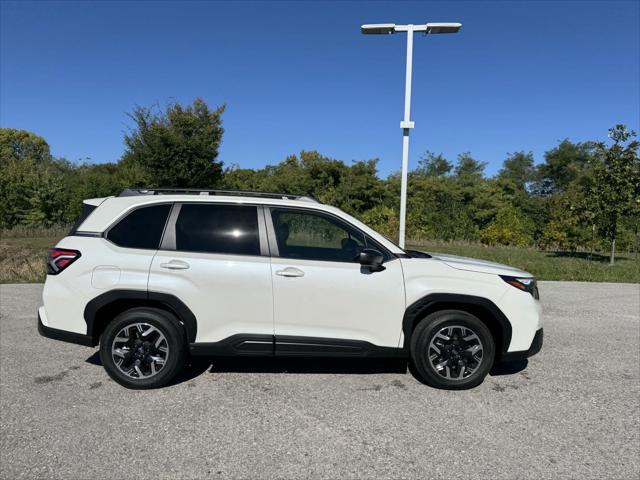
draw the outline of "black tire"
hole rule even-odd
[[[429,315],[419,323],[412,334],[410,346],[411,358],[416,371],[421,380],[432,387],[451,390],[459,390],[473,388],[481,383],[489,372],[493,364],[495,355],[495,344],[492,334],[483,322],[473,315],[467,312],[456,310],[442,310]],[[438,347],[443,353],[431,362],[429,355],[439,355],[429,344],[442,329],[454,326],[449,340],[441,341],[442,336],[435,339],[436,346],[445,344],[444,348]],[[464,352],[465,347],[478,344],[482,347],[481,360],[477,362],[472,354]],[[464,327],[468,337],[472,332],[477,337],[467,343],[457,337],[464,331],[455,327]],[[445,374],[454,377],[461,371],[469,375],[461,378],[445,378]],[[447,361],[447,367],[442,367],[438,370],[434,363],[440,364]],[[475,364],[475,370],[471,370]],[[453,350],[444,351],[449,348]]]
[[[173,314],[160,309],[145,307],[137,307],[123,312],[107,325],[100,339],[100,358],[105,369],[111,378],[123,386],[132,389],[148,389],[157,388],[167,384],[182,370],[187,355],[185,334],[183,329]],[[159,355],[165,355],[164,363],[157,365],[159,366],[157,373],[149,372],[150,376],[142,378],[134,378],[121,370],[116,363],[112,350],[116,336],[128,325],[132,325],[129,331],[132,341],[142,342],[143,338],[132,339],[139,333],[132,327],[136,324],[145,324],[153,327],[166,338],[161,344],[167,346],[166,353],[161,354],[149,350],[148,353],[155,353]],[[150,367],[150,355],[141,353],[138,361],[141,368]],[[143,348],[154,349],[153,341],[139,346]],[[128,353],[126,361],[131,365],[132,359],[132,353]],[[159,338],[159,334],[154,331],[155,338]],[[129,346],[124,347],[130,350]]]

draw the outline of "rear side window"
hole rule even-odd
[[[257,207],[253,206],[201,204],[182,204],[176,223],[176,249],[182,251],[246,255],[260,255],[260,248],[258,228]]]
[[[75,235],[81,225],[97,207],[95,205],[91,205],[83,202],[80,215],[73,225],[68,235]]]
[[[171,207],[170,203],[139,208],[129,214],[108,231],[107,238],[118,246],[129,248],[148,249],[158,249],[164,228]]]

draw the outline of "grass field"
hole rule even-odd
[[[577,253],[541,251],[534,249],[529,249],[502,247],[492,247],[476,244],[433,242],[414,242],[408,247],[432,253],[438,252],[484,259],[514,266],[532,273],[540,280],[554,280],[640,283],[640,261],[632,254],[622,254],[618,256],[615,265],[609,266],[607,254],[595,254],[590,258],[589,253]],[[49,230],[27,230],[0,232],[0,283],[36,283],[43,282],[45,277],[47,252],[65,235],[67,229],[53,229]]]
[[[640,283],[640,260],[633,254],[623,253],[616,257],[616,262],[613,266],[609,265],[609,257],[603,253],[596,253],[592,254],[581,252],[573,253],[567,252],[541,251],[531,248],[493,247],[477,244],[450,243],[438,242],[421,242],[407,247],[432,253],[444,253],[488,260],[509,265],[520,268],[533,274],[540,280],[584,281],[601,282],[617,282]]]

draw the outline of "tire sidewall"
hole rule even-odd
[[[171,381],[181,369],[184,363],[185,353],[185,341],[184,332],[176,324],[169,314],[157,309],[145,308],[134,308],[118,315],[105,329],[100,340],[100,355],[103,366],[111,378],[125,387],[135,389],[148,389],[160,387]],[[147,323],[159,329],[166,338],[169,348],[169,355],[166,363],[160,372],[149,378],[137,380],[130,377],[119,370],[112,358],[111,348],[114,338],[121,329],[131,323]]]
[[[412,336],[411,347],[411,356],[416,369],[424,381],[431,386],[443,389],[458,390],[472,388],[480,384],[489,372],[493,364],[495,353],[495,344],[492,334],[483,322],[473,315],[463,311],[447,310],[433,313],[425,318],[416,328]],[[438,374],[427,358],[428,347],[434,335],[441,329],[450,325],[461,325],[470,329],[479,337],[483,347],[483,356],[481,365],[473,374],[463,380],[447,379]]]

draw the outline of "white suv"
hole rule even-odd
[[[307,197],[249,192],[166,189],[142,190],[125,189],[119,196],[85,200],[81,216],[69,234],[49,253],[48,274],[38,315],[39,331],[43,336],[89,346],[100,345],[101,360],[110,377],[129,388],[153,388],[169,383],[183,366],[188,356],[258,356],[387,357],[410,358],[420,379],[438,388],[459,389],[478,386],[496,361],[523,359],[540,351],[543,341],[537,286],[531,274],[499,264],[453,256],[435,255],[402,249],[345,212]]]

